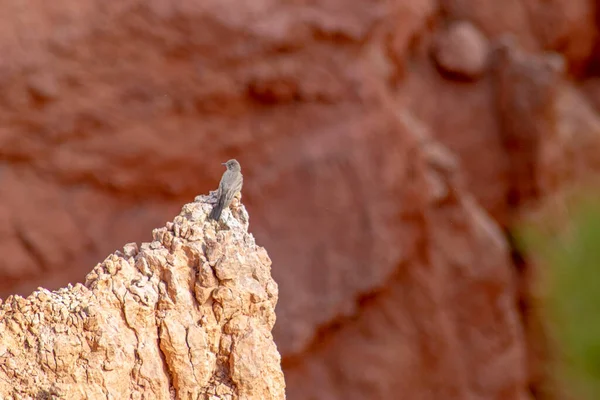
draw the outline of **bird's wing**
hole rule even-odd
[[[243,181],[243,177],[240,175],[239,179],[236,180],[233,184],[231,188],[225,194],[225,200],[224,205],[225,203],[226,207],[230,205],[233,199],[237,193],[241,191]]]
[[[221,179],[217,190],[217,197],[220,198],[223,192],[223,188],[225,179],[225,174],[224,174]]]

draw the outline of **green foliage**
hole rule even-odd
[[[562,361],[555,369],[559,379],[587,399],[600,399],[600,202],[592,202],[588,200],[580,205],[572,219],[566,233],[556,236],[542,233],[538,230],[528,227],[519,232],[519,241],[528,253],[540,259],[544,273],[540,288],[542,292],[541,300],[545,318],[549,320],[553,335],[557,338]]]

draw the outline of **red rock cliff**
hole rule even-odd
[[[40,284],[51,288],[81,279],[101,257],[123,242],[148,240],[146,233],[172,215],[182,202],[217,186],[222,162],[233,156],[241,161],[245,179],[244,194],[258,241],[270,251],[280,292],[275,336],[283,358],[289,399],[397,399],[505,399],[531,398],[537,378],[531,365],[523,319],[519,309],[519,280],[503,230],[510,229],[516,214],[597,167],[600,126],[597,110],[596,12],[593,1],[432,1],[424,0],[288,2],[196,1],[31,1],[28,8],[9,0],[0,16],[0,160],[0,245],[4,255],[0,283],[2,294],[27,293]]]

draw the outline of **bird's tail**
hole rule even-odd
[[[218,199],[217,203],[214,206],[212,210],[209,215],[209,218],[214,220],[217,221],[219,220],[224,207],[224,197],[226,196],[221,195]]]

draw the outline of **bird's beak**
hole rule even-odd
[[[221,163],[221,165],[225,166],[227,164],[225,163]]]

